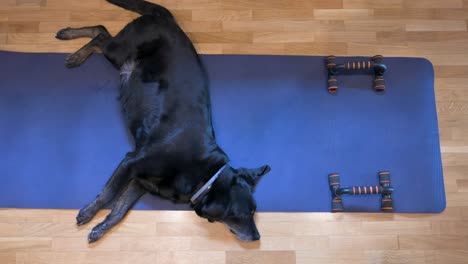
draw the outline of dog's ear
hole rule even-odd
[[[252,169],[245,169],[246,173],[247,174],[243,175],[246,180],[251,186],[255,187],[264,175],[268,173],[271,169],[270,166],[266,165],[263,166],[258,168]]]

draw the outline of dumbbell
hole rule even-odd
[[[327,57],[326,58],[326,65],[328,73],[328,89],[329,93],[336,93],[338,89],[338,84],[337,77],[340,73],[351,72],[359,72],[370,73],[374,75],[373,86],[374,91],[378,93],[382,93],[386,91],[386,86],[385,81],[383,76],[387,68],[383,61],[383,56],[379,55],[375,55],[368,61],[350,61],[339,64],[336,63],[336,57],[332,55]]]
[[[379,186],[362,186],[340,187],[340,175],[336,173],[329,174],[328,178],[329,182],[329,186],[331,191],[332,197],[332,212],[339,212],[344,211],[344,208],[342,199],[342,195],[365,195],[380,194],[382,195],[381,204],[381,211],[393,211],[393,201],[391,196],[394,190],[390,183],[390,172],[386,171],[378,172],[379,182]]]

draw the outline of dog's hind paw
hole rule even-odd
[[[67,40],[72,39],[72,35],[70,34],[71,32],[71,28],[67,27],[69,28],[65,28],[60,30],[56,33],[56,38],[60,40]]]

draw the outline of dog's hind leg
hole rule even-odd
[[[66,67],[71,68],[77,67],[83,63],[88,57],[94,53],[104,49],[105,45],[111,40],[111,38],[105,34],[100,34],[94,38],[87,44],[74,53],[67,57],[66,61],[65,63]]]
[[[91,243],[95,242],[101,238],[105,233],[122,220],[127,213],[131,208],[139,199],[146,191],[141,185],[134,180],[132,180],[117,201],[112,208],[111,212],[106,216],[105,220],[93,228],[88,237],[88,242]]]
[[[56,34],[56,38],[62,40],[68,40],[85,37],[94,38],[101,34],[108,35],[106,36],[111,37],[110,33],[108,31],[105,27],[101,25],[96,25],[98,26],[83,27],[79,28],[70,28],[70,27],[59,30]]]
[[[127,157],[123,159],[112,175],[99,195],[90,203],[80,210],[76,218],[78,226],[84,224],[90,221],[100,209],[111,201],[129,182],[131,178],[131,170],[126,167],[122,165],[128,158],[128,154]]]
[[[95,52],[99,52],[100,50],[104,50],[105,45],[107,45],[112,38],[106,28],[102,26],[91,26],[93,27],[71,28],[65,28],[57,32],[56,38],[63,40],[75,39],[77,38],[88,37],[93,38],[90,42],[68,57],[66,61],[65,65],[70,68],[76,67],[80,65],[91,55]]]

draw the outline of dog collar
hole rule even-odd
[[[215,181],[220,175],[228,165],[229,164],[226,164],[218,170],[213,177],[198,190],[190,199],[191,204],[194,205],[198,202],[199,199],[203,196],[210,190],[212,186]]]

